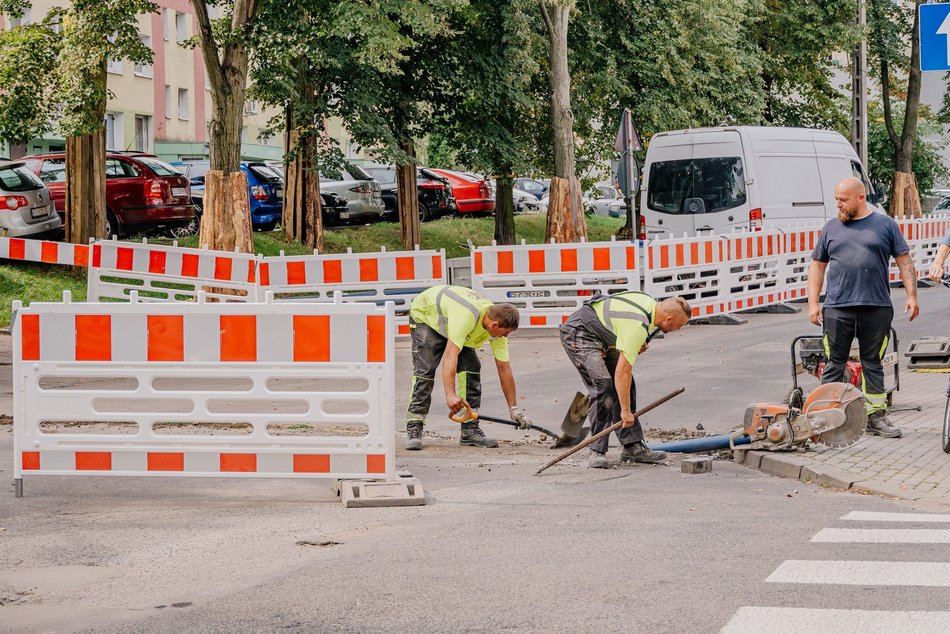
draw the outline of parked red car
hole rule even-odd
[[[109,151],[106,156],[106,237],[127,235],[133,233],[172,229],[189,225],[195,218],[195,207],[192,202],[189,181],[180,171],[151,154]],[[48,187],[56,209],[65,222],[65,197],[66,191],[65,154],[60,152],[28,156],[22,160]]]
[[[458,208],[458,213],[490,213],[495,211],[495,200],[491,193],[491,188],[488,181],[473,174],[448,170],[428,168],[433,172],[449,180]]]

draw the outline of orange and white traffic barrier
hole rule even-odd
[[[49,241],[18,238],[0,237],[0,259],[5,259],[43,263],[85,267],[89,266],[90,252],[90,247],[86,245]]]
[[[140,303],[134,295],[131,303],[71,303],[67,292],[64,303],[34,303],[26,308],[14,302],[14,476],[19,497],[25,475],[136,475],[310,477],[383,480],[395,478],[394,304],[380,306],[337,301],[330,303],[205,303],[202,293],[197,303]]]
[[[920,235],[916,251],[917,258],[915,262],[918,279],[923,279],[929,275],[929,271],[935,260],[938,250],[944,239],[950,232],[950,215],[942,213],[935,215],[931,215],[920,220]]]
[[[258,257],[252,254],[208,250],[150,244],[146,241],[137,243],[108,240],[93,242],[87,289],[87,301],[128,300],[133,290],[138,291],[140,301],[194,301],[200,291],[206,292],[208,297],[227,302],[250,302],[259,300],[257,280]]]
[[[783,247],[781,255],[781,277],[785,290],[785,301],[807,299],[807,279],[809,266],[812,260],[811,256],[817,244],[822,225],[817,224],[801,227],[790,228],[782,230],[783,238]]]
[[[722,236],[727,248],[728,260],[725,269],[725,281],[728,291],[731,311],[738,311],[778,304],[786,300],[786,290],[782,276],[782,255],[784,240],[782,232],[777,230],[736,233]]]
[[[730,311],[728,291],[724,284],[726,251],[725,244],[720,236],[708,236],[671,238],[658,238],[647,244],[643,272],[643,291],[658,299],[681,295],[691,304],[694,318],[724,315]]]
[[[910,250],[910,254],[917,270],[917,278],[920,279],[923,275],[920,270],[921,266],[920,248],[921,242],[921,221],[918,219],[896,219],[902,234],[907,242]],[[889,281],[892,283],[901,283],[900,271],[894,259],[891,258],[889,268]]]
[[[522,327],[551,327],[559,325],[593,295],[640,289],[639,249],[635,243],[618,241],[602,242],[558,243],[527,245],[523,240],[520,245],[496,245],[475,248],[471,246],[472,288],[491,301],[513,303],[522,313]]]
[[[259,287],[262,292],[273,291],[276,301],[331,301],[335,291],[341,292],[345,301],[380,303],[393,300],[396,307],[398,334],[409,335],[408,318],[409,305],[414,297],[429,287],[447,283],[445,250],[421,250],[417,247],[414,251],[386,252],[385,248],[373,253],[354,253],[350,250],[345,254],[318,254],[298,256],[263,257],[259,269]]]

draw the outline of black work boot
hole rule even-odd
[[[902,431],[891,423],[886,414],[886,410],[879,410],[870,414],[868,418],[867,429],[867,434],[878,435],[887,438],[900,438],[902,435]]]
[[[486,436],[480,428],[477,421],[465,423],[461,423],[460,445],[475,446],[493,448],[498,446],[497,440]]]
[[[624,448],[621,454],[621,462],[630,462],[652,464],[657,464],[663,462],[667,457],[666,452],[650,450],[643,441],[641,441]]]
[[[423,421],[417,420],[407,421],[406,428],[406,438],[404,446],[406,450],[422,450],[422,445]]]
[[[609,469],[609,463],[605,454],[592,450],[591,450],[588,462],[588,467],[594,469]]]

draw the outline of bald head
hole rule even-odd
[[[844,223],[865,217],[871,213],[866,203],[866,193],[864,183],[856,177],[848,177],[838,183],[834,192],[838,213],[839,220]]]

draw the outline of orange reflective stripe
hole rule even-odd
[[[111,452],[85,452],[77,451],[75,455],[75,470],[91,470],[108,471],[112,469],[112,457]]]
[[[474,255],[474,264],[475,274],[480,275],[482,274],[482,253],[476,251]]]
[[[385,316],[372,315],[367,317],[367,354],[366,361],[370,363],[386,361]]]
[[[298,473],[330,473],[330,456],[322,454],[293,454],[293,472]]]
[[[199,261],[199,257],[194,254],[182,254],[181,272],[181,276],[186,277],[195,277],[198,275]]]
[[[359,259],[359,266],[360,282],[373,282],[378,281],[379,277],[378,268],[378,260],[374,258]]]
[[[21,316],[21,359],[25,361],[34,360],[40,360],[40,319],[38,314],[28,314]]]
[[[166,252],[162,251],[151,251],[149,254],[149,264],[148,271],[151,273],[156,273],[163,274],[166,270]]]
[[[182,361],[184,357],[183,328],[184,315],[147,315],[147,355],[148,361]]]
[[[41,245],[41,261],[47,263],[56,263],[58,259],[58,243],[44,241]]]
[[[326,362],[330,360],[330,317],[326,315],[293,315],[293,330],[294,362]]]
[[[546,325],[546,317],[542,316],[530,316],[530,325],[535,326],[542,326]]]
[[[529,250],[528,254],[529,258],[529,272],[534,273],[541,273],[545,272],[545,255],[543,250]]]
[[[214,279],[219,280],[231,280],[233,261],[230,257],[216,257],[215,260],[214,275]]]
[[[263,286],[270,286],[269,271],[269,263],[262,263],[260,267],[260,284]]]
[[[219,468],[221,472],[257,472],[256,454],[221,453],[219,456]]]
[[[307,279],[305,262],[301,261],[294,261],[292,262],[287,262],[287,284],[292,285],[301,285],[306,284]]]
[[[560,252],[561,268],[561,272],[575,272],[578,270],[577,257],[577,249],[565,249]]]
[[[25,259],[25,242],[21,239],[10,239],[9,246],[9,259]]]
[[[440,255],[432,255],[432,278],[442,278],[442,260]]]
[[[326,284],[329,283],[342,283],[342,264],[340,260],[328,260],[323,263],[324,278],[323,282]]]
[[[637,262],[636,261],[636,250],[632,247],[626,247],[626,267],[628,270],[632,270],[636,269]]]
[[[371,454],[366,457],[367,468],[366,469],[367,473],[374,473],[381,474],[386,472],[386,459],[385,455],[375,455]]]
[[[74,251],[74,266],[88,267],[89,263],[89,245],[74,245],[73,249]]]
[[[601,248],[593,248],[593,266],[594,270],[610,270],[610,252],[609,248]]]
[[[40,470],[40,452],[36,451],[25,451],[21,453],[21,468],[24,470]]]
[[[111,315],[75,315],[75,360],[80,361],[111,361]]]
[[[184,471],[184,453],[164,453],[148,452],[147,457],[147,471]]]
[[[396,279],[399,280],[411,280],[415,278],[414,257],[409,256],[409,257],[395,257]]]
[[[121,247],[116,250],[116,270],[134,270],[133,264],[134,256],[134,252],[132,249],[125,247]]]
[[[220,315],[220,361],[242,361],[253,362],[257,360],[257,338],[256,315]]]
[[[497,253],[498,267],[498,273],[500,274],[513,273],[513,253],[509,251]]]

